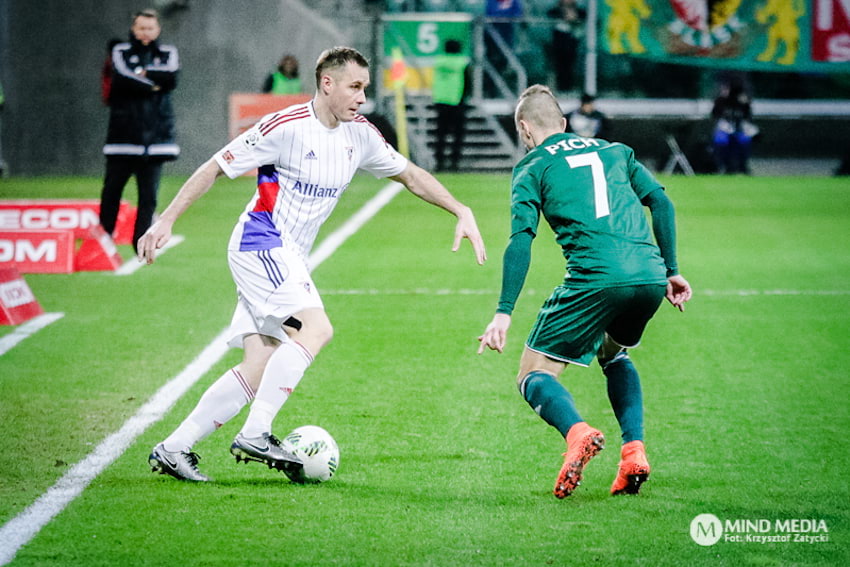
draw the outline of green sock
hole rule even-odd
[[[573,398],[566,388],[553,376],[544,372],[531,372],[523,380],[520,385],[520,391],[524,398],[540,417],[549,424],[554,427],[565,437],[570,428],[577,423],[583,421],[576,410]]]
[[[623,444],[635,440],[643,440],[643,410],[642,393],[639,375],[627,353],[623,351],[612,360],[603,366],[603,371],[607,379],[607,389],[610,402],[621,429]]]

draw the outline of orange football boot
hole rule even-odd
[[[648,478],[650,473],[650,466],[646,458],[644,442],[637,440],[626,443],[622,446],[618,474],[611,488],[611,494],[615,495],[624,494],[638,494],[641,486]]]
[[[581,482],[583,470],[587,463],[604,448],[604,435],[598,430],[591,427],[585,422],[579,422],[571,427],[567,434],[566,439],[568,451],[564,454],[565,459],[554,487],[554,493],[557,498],[562,499],[570,495]]]

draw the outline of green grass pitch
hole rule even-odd
[[[587,467],[584,484],[564,502],[550,494],[565,444],[517,394],[514,379],[524,338],[542,301],[563,276],[564,264],[547,227],[535,243],[531,272],[519,302],[506,354],[476,356],[477,338],[493,313],[500,283],[501,255],[507,237],[509,175],[444,175],[442,181],[475,211],[488,247],[489,263],[477,267],[468,244],[452,255],[453,218],[404,192],[313,273],[337,332],[275,422],[279,435],[305,423],[326,427],[341,445],[341,463],[336,478],[322,485],[300,486],[257,464],[237,465],[227,451],[245,413],[199,444],[200,468],[216,482],[196,486],[151,473],[146,461],[150,449],[179,423],[209,384],[240,358],[233,350],[19,552],[11,565],[205,565],[846,565],[850,563],[850,347],[850,183],[845,178],[664,177],[677,210],[680,266],[696,292],[684,314],[664,304],[632,356],[643,380],[651,477],[638,497],[611,497],[608,492],[618,461],[618,430],[598,367],[568,368],[563,377],[586,420],[606,433],[609,447]],[[232,225],[253,190],[253,180],[221,181],[179,221],[175,231],[187,240],[130,277],[93,273],[25,277],[46,311],[66,315],[0,357],[0,525],[16,517],[189,363],[228,324],[235,296],[223,253]],[[713,514],[721,520],[822,520],[829,529],[827,543],[750,543],[726,541],[700,547],[689,535],[691,521],[699,514]],[[0,198],[95,197],[101,185],[96,178],[0,180]],[[322,234],[340,225],[385,183],[358,176]],[[182,179],[165,178],[160,201],[168,203]]]

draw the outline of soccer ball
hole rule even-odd
[[[305,425],[297,428],[287,435],[282,442],[283,448],[293,453],[303,461],[303,469],[293,473],[285,471],[290,480],[297,483],[317,483],[326,481],[333,477],[338,467],[340,454],[337,443],[329,433],[321,427],[312,425]]]

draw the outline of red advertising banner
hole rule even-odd
[[[6,231],[0,230],[0,268],[14,268],[21,273],[70,273],[74,271],[75,240],[72,230],[20,230]]]
[[[16,269],[12,268],[0,268],[0,325],[18,325],[43,313],[43,310],[29,287]]]
[[[99,215],[100,201],[94,200],[32,199],[34,200],[0,200],[0,230],[74,230],[74,238],[84,239],[89,237],[91,227],[99,226]],[[116,244],[131,244],[137,208],[126,202],[122,202],[119,209],[114,238]]]
[[[74,271],[114,271],[122,265],[122,260],[113,241],[107,233],[99,225],[90,228],[87,236],[76,253],[74,264]]]
[[[850,0],[814,0],[814,11],[812,21],[812,59],[816,61],[829,62],[850,62]]]

